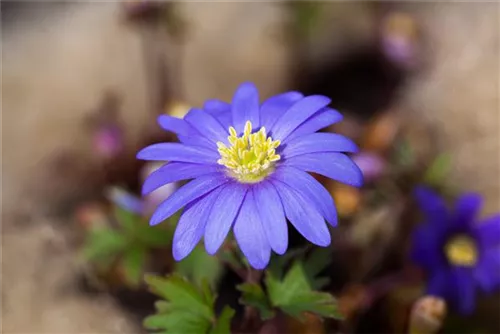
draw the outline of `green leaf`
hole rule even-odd
[[[168,313],[156,314],[145,318],[143,324],[146,329],[157,330],[159,329],[164,330],[168,333],[175,333],[179,334],[192,333],[206,333],[210,329],[211,323],[205,319],[201,318],[194,314],[190,314],[189,312],[174,312]]]
[[[289,251],[283,255],[279,256],[273,256],[273,257],[267,270],[269,272],[271,272],[276,279],[281,279],[283,276],[285,268],[292,259],[303,256],[309,248],[309,246],[295,249]]]
[[[301,293],[292,296],[286,305],[281,306],[282,310],[292,316],[300,318],[303,312],[311,312],[323,317],[327,317],[341,319],[342,317],[338,309],[338,305],[336,299],[329,293],[313,291]]]
[[[144,218],[136,214],[117,206],[115,208],[115,216],[117,220],[127,236],[132,240],[136,240],[145,245],[152,247],[170,246],[173,236],[173,228],[166,229],[162,226],[150,226]]]
[[[215,324],[209,333],[210,334],[231,334],[231,333],[230,329],[231,321],[235,313],[235,311],[231,308],[227,306],[226,305],[222,311],[221,315],[220,315]]]
[[[441,185],[445,180],[451,169],[452,163],[451,155],[444,153],[439,155],[438,155],[428,168],[424,175],[424,182],[433,185]]]
[[[178,275],[174,275],[164,278],[152,275],[145,275],[145,280],[153,292],[163,298],[170,302],[171,306],[176,309],[185,310],[189,311],[192,314],[207,320],[212,320],[214,316],[213,311],[213,305],[208,305],[206,295],[197,289],[194,285]]]
[[[413,148],[408,140],[402,140],[398,142],[397,141],[394,156],[395,163],[401,166],[405,167],[409,167],[415,164],[416,156],[415,158],[415,153]]]
[[[170,245],[172,242],[173,234],[173,230],[168,230],[160,226],[149,226],[145,221],[140,221],[135,233],[135,238],[144,244],[151,247],[162,247]]]
[[[313,291],[310,284],[310,279],[306,273],[302,262],[296,261],[281,281],[268,272],[265,280],[270,300],[272,305],[279,308],[286,313],[294,317],[300,318],[304,312],[309,312],[317,314],[323,317],[341,318],[337,308],[337,303],[334,297],[328,293]],[[319,260],[317,262],[309,265],[313,271],[318,271],[323,265]]]
[[[122,252],[127,247],[127,238],[115,230],[108,228],[98,228],[90,231],[82,251],[82,256],[87,260],[91,262],[102,263],[107,263]]]
[[[262,319],[265,320],[272,318],[274,316],[274,312],[267,297],[259,284],[253,283],[242,283],[235,288],[242,292],[242,296],[239,303],[246,305],[254,307],[258,310]]]
[[[321,12],[321,4],[317,2],[310,2],[305,1],[301,2],[292,2],[294,12],[295,16],[295,20],[300,32],[305,37],[311,34],[316,28],[319,23]]]
[[[145,318],[143,324],[147,329],[154,330],[160,330],[164,333],[174,333],[181,334],[188,333],[211,334],[230,334],[230,328],[231,320],[235,312],[230,307],[225,307],[217,320],[213,310],[215,297],[209,286],[208,281],[204,280],[200,289],[180,276],[174,275],[164,278],[152,275],[146,275],[145,280],[149,285],[153,292],[167,300],[155,302],[156,314]]]
[[[155,302],[155,307],[158,313],[166,313],[170,311],[170,303],[167,302],[162,300],[160,300]]]
[[[122,261],[124,271],[127,281],[133,286],[138,286],[141,281],[141,276],[142,278],[144,264],[147,254],[147,250],[142,246],[138,245],[134,245],[126,250],[123,256]]]
[[[212,293],[211,288],[207,279],[203,279],[201,283],[201,288],[202,294],[204,298],[207,305],[214,305],[216,296]]]
[[[323,248],[317,247],[311,252],[307,258],[307,260],[303,262],[304,270],[307,276],[307,279],[312,289],[320,289],[326,286],[330,282],[329,278],[323,277],[316,277],[328,267],[331,261],[332,255],[332,248],[328,247]]]
[[[295,294],[305,291],[310,291],[309,283],[308,282],[301,263],[296,261],[291,268],[287,273],[281,282],[273,278],[268,275],[267,286],[268,284],[268,290],[271,302],[276,306],[280,306],[288,304]],[[271,279],[269,282],[269,277]]]
[[[141,217],[134,213],[126,210],[118,206],[114,206],[114,214],[117,221],[123,229],[127,234],[133,233],[135,230],[135,226],[137,221],[141,219]]]
[[[181,261],[175,263],[175,271],[188,278],[198,286],[201,286],[202,281],[206,279],[211,287],[214,288],[222,275],[224,268],[216,257],[208,255],[202,247],[199,246],[194,248],[190,255]]]

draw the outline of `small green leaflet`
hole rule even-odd
[[[229,307],[225,306],[221,314],[211,330],[210,330],[209,334],[229,334],[231,333],[230,328],[231,319],[232,319],[235,313],[235,311]]]
[[[262,319],[268,319],[274,317],[276,307],[293,317],[301,319],[304,312],[314,313],[322,317],[340,319],[342,318],[338,310],[337,301],[331,294],[314,290],[323,288],[329,283],[328,278],[317,276],[330,264],[331,254],[331,248],[317,248],[305,255],[307,249],[300,249],[290,252],[299,259],[292,264],[289,270],[285,272],[286,267],[291,258],[286,255],[278,258],[274,258],[266,274],[264,282],[266,287],[267,295],[259,283],[245,283],[236,287],[243,293],[239,303],[256,308],[259,312]]]
[[[341,319],[336,300],[330,293],[315,291],[311,288],[311,278],[306,274],[305,265],[300,261],[296,261],[281,280],[273,275],[273,273],[268,272],[265,280],[271,305],[278,308],[293,317],[300,318],[304,312],[310,312],[325,317]],[[312,282],[316,285],[323,285],[325,282],[312,277]]]
[[[259,284],[253,283],[245,283],[237,286],[237,289],[242,292],[242,296],[240,300],[240,304],[251,306],[256,308],[259,312],[262,319],[265,320],[272,318],[275,314],[266,295]]]
[[[321,289],[328,285],[330,281],[328,277],[319,277],[319,274],[325,270],[330,264],[332,257],[332,248],[328,247],[324,248],[318,247],[311,252],[303,262],[304,271],[306,274],[309,284],[312,289]]]
[[[305,1],[301,2],[292,2],[292,8],[295,18],[297,26],[301,34],[305,37],[309,36],[318,26],[321,16],[322,10],[321,3],[315,2],[310,2]]]
[[[449,175],[451,168],[452,164],[452,160],[449,154],[444,153],[437,156],[426,171],[423,178],[425,183],[436,186],[441,185],[446,181],[446,177]]]
[[[127,283],[134,287],[138,286],[141,282],[142,275],[146,261],[148,257],[149,249],[168,246],[172,242],[173,228],[169,224],[166,228],[149,226],[143,217],[125,210],[119,207],[114,207],[114,217],[119,225],[117,229],[106,227],[90,230],[88,233],[87,239],[82,251],[83,258],[106,271],[111,265],[120,261]]]
[[[125,250],[122,259],[124,273],[127,281],[133,286],[137,286],[140,284],[144,267],[145,262],[147,255],[147,249],[139,245],[134,245]]]
[[[182,334],[186,333],[215,334],[230,334],[230,323],[235,311],[226,306],[220,316],[216,318],[214,310],[215,297],[206,281],[202,283],[201,289],[179,275],[175,274],[164,278],[152,275],[146,275],[145,280],[152,292],[163,298],[165,301],[158,301],[155,305],[157,310],[157,314],[147,317],[144,321],[144,325],[147,329],[160,331],[157,333],[169,333]]]
[[[196,286],[201,286],[202,281],[206,279],[211,287],[214,288],[222,275],[224,268],[221,263],[217,258],[206,253],[204,249],[200,246],[196,246],[190,255],[181,261],[175,263],[175,271],[191,280]]]
[[[173,228],[166,229],[160,226],[151,227],[144,219],[144,218],[123,209],[117,206],[115,209],[115,216],[123,231],[129,238],[150,247],[158,247],[167,246],[171,243],[173,235]],[[169,221],[164,224],[169,227]]]
[[[117,231],[110,228],[100,228],[89,230],[86,242],[81,252],[83,257],[88,261],[93,262],[98,265],[110,265],[116,258],[127,246],[127,239]]]

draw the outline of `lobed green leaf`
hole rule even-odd
[[[242,296],[240,300],[241,304],[250,306],[256,308],[259,312],[262,319],[265,320],[272,318],[274,316],[274,312],[266,295],[259,284],[253,283],[242,283],[235,288],[242,292]]]

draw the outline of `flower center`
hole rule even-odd
[[[218,161],[218,164],[223,165],[228,168],[232,176],[244,183],[254,183],[259,182],[273,171],[274,163],[280,159],[280,155],[275,153],[276,148],[281,144],[279,140],[273,141],[271,137],[267,137],[265,127],[260,128],[257,132],[251,133],[252,129],[251,121],[247,121],[244,128],[244,134],[238,138],[236,130],[232,127],[229,128],[230,135],[228,138],[230,144],[229,148],[221,142],[216,143],[221,157]]]
[[[471,238],[462,234],[451,239],[446,243],[445,248],[445,253],[450,263],[454,265],[461,266],[465,266],[469,267],[475,265],[477,262],[478,256],[478,252],[475,241]]]

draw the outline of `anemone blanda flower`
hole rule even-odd
[[[173,238],[173,256],[178,261],[189,254],[203,236],[207,253],[216,254],[232,227],[236,241],[253,268],[262,269],[268,264],[271,250],[282,255],[288,247],[288,229],[286,218],[309,241],[320,246],[330,245],[330,235],[325,220],[333,226],[337,223],[336,211],[333,200],[326,189],[307,172],[314,172],[354,186],[360,186],[362,182],[362,173],[349,157],[339,152],[354,152],[357,148],[352,141],[338,134],[320,133],[316,131],[343,119],[338,112],[327,107],[330,101],[326,96],[305,96],[297,92],[288,92],[270,98],[260,105],[257,88],[252,83],[244,83],[237,89],[230,104],[217,100],[207,100],[202,109],[193,108],[181,119],[165,115],[159,117],[158,122],[163,129],[176,133],[181,143],[162,143],[149,146],[140,151],[136,157],[143,160],[170,161],[146,179],[143,188],[143,195],[170,182],[188,179],[194,179],[182,187],[159,206],[151,218],[150,225],[156,225],[184,207]]]
[[[441,297],[445,299],[461,313],[466,314],[471,313],[474,309],[475,303],[476,289],[480,288],[487,293],[500,286],[500,215],[496,215],[478,222],[476,217],[483,201],[479,195],[471,193],[465,194],[458,198],[453,210],[448,210],[443,199],[429,189],[421,187],[415,191],[416,199],[426,218],[426,223],[417,227],[414,231],[411,254],[413,261],[422,267],[428,274],[427,294]]]

